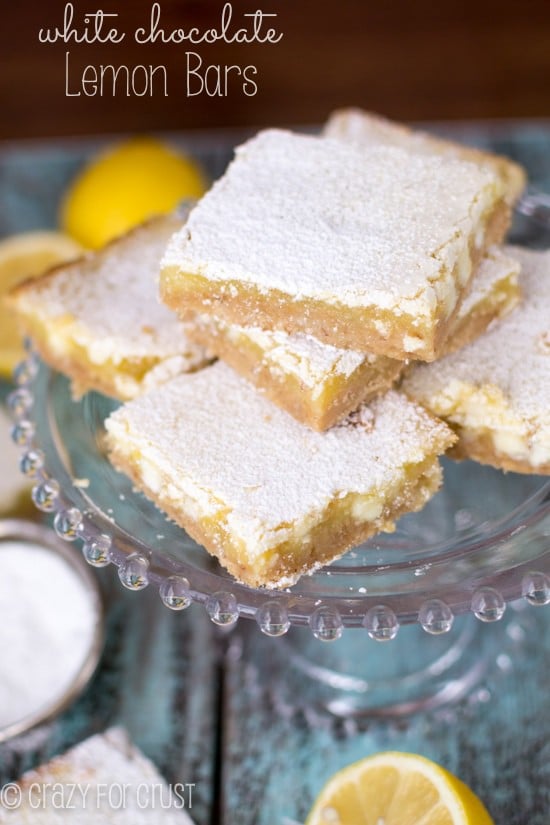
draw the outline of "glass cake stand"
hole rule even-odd
[[[535,631],[533,611],[521,611],[522,606],[550,603],[550,482],[547,478],[502,472],[469,462],[457,463],[444,460],[445,485],[420,513],[403,517],[392,534],[382,534],[346,554],[343,558],[284,591],[255,590],[238,583],[210,556],[110,466],[103,449],[104,419],[118,405],[100,394],[89,393],[76,403],[71,399],[68,381],[30,353],[14,374],[17,388],[7,400],[14,418],[13,439],[21,448],[21,471],[34,481],[32,496],[38,509],[54,514],[54,529],[62,539],[81,542],[86,561],[99,568],[114,563],[123,586],[138,591],[152,584],[168,608],[180,611],[194,602],[204,605],[214,624],[231,628],[240,617],[255,619],[265,637],[279,637],[275,643],[245,629],[238,644],[250,649],[260,682],[268,683],[282,708],[315,704],[339,716],[398,715],[448,703],[482,688],[493,664],[504,671]],[[508,601],[515,603],[497,629],[484,626],[503,619]],[[345,631],[344,639],[334,646],[320,645],[318,641],[337,641]],[[388,646],[371,644],[368,639],[393,642]]]

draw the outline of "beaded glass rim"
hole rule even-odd
[[[502,564],[486,569],[482,567],[474,576],[467,566],[459,590],[446,583],[445,566],[462,564],[465,552],[452,552],[409,571],[411,584],[381,598],[363,586],[348,594],[299,593],[295,590],[271,591],[249,588],[212,569],[195,569],[183,559],[173,557],[145,544],[119,527],[115,520],[106,516],[74,482],[58,455],[56,477],[50,474],[52,456],[46,454],[38,436],[34,412],[48,407],[48,380],[36,381],[39,374],[50,376],[56,374],[43,365],[27,343],[28,357],[14,371],[15,389],[7,400],[14,422],[11,438],[22,450],[20,466],[22,472],[33,481],[32,497],[37,509],[54,515],[54,530],[64,541],[80,541],[85,560],[95,568],[115,564],[122,585],[137,592],[151,584],[157,587],[163,603],[172,610],[181,611],[194,602],[203,604],[212,622],[223,627],[232,627],[240,616],[255,619],[264,634],[275,637],[284,635],[292,625],[309,626],[314,636],[323,642],[339,639],[345,627],[361,628],[372,640],[385,641],[393,640],[402,624],[419,623],[427,633],[435,635],[449,632],[456,615],[471,612],[482,622],[497,622],[504,614],[507,602],[522,598],[535,607],[550,603],[550,482],[531,498],[520,522],[472,545],[470,549],[492,554],[504,548]],[[372,574],[391,571],[392,565],[372,566]],[[353,572],[353,565],[348,569],[338,569],[332,575],[346,577]],[[439,565],[437,581],[426,576],[430,568]],[[407,565],[399,564],[400,574]]]

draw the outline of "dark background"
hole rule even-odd
[[[39,45],[38,29],[61,24],[65,0],[3,0],[0,33],[2,64],[0,75],[0,138],[8,138],[164,129],[320,123],[333,107],[354,104],[405,120],[550,116],[550,0],[529,0],[507,4],[495,0],[429,1],[340,0],[336,2],[301,0],[233,0],[234,17],[239,20],[243,11],[277,11],[276,27],[285,34],[279,45],[173,45],[137,46],[133,40],[133,29],[148,22],[152,0],[74,0],[76,19],[99,9],[119,12],[118,27],[128,33],[120,45]],[[71,76],[76,84],[86,64],[165,64],[168,70],[169,96],[137,97],[115,96],[69,98],[65,97],[65,51],[71,52]],[[246,97],[237,82],[226,97],[185,96],[185,50],[198,51],[206,64],[256,64],[259,92],[253,97]],[[218,25],[224,0],[161,0],[162,22],[167,29],[179,26],[205,28]]]

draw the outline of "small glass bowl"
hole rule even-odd
[[[24,733],[38,725],[50,720],[57,716],[72,703],[88,684],[96,668],[103,648],[104,634],[104,612],[102,600],[97,580],[82,556],[75,553],[72,548],[56,537],[50,528],[31,522],[14,519],[0,520],[0,543],[11,542],[38,546],[62,559],[78,577],[89,595],[93,616],[93,627],[88,648],[85,652],[80,666],[75,676],[66,686],[63,691],[36,711],[12,723],[0,728],[0,743]]]

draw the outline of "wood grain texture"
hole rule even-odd
[[[530,0],[519,5],[486,0],[455,0],[445,3],[422,0],[412,3],[381,3],[370,0],[342,0],[338,4],[268,0],[258,3],[233,2],[235,20],[245,10],[277,11],[277,25],[285,36],[277,45],[254,44],[243,46],[220,44],[194,47],[206,64],[257,66],[258,94],[247,98],[233,81],[227,97],[200,95],[188,98],[185,89],[185,44],[137,46],[132,31],[149,19],[151,0],[135,0],[131,3],[74,1],[76,20],[85,12],[100,9],[119,12],[119,25],[128,35],[119,45],[38,44],[38,29],[61,24],[64,3],[23,2],[2,4],[0,96],[2,107],[0,138],[147,130],[321,122],[333,107],[355,104],[401,119],[486,118],[550,115],[548,80],[550,73],[550,9],[547,0]],[[70,77],[77,80],[86,64],[167,65],[168,96],[65,97],[65,51],[70,50]],[[166,29],[195,25],[202,29],[218,25],[223,2],[216,0],[161,0],[162,22]]]

